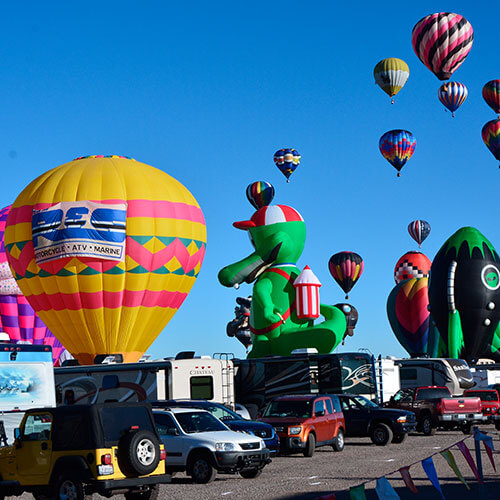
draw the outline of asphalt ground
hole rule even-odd
[[[369,481],[365,486],[367,499],[378,499],[375,490],[375,479],[385,475],[402,499],[441,499],[440,495],[431,484],[422,468],[420,461],[436,453],[433,459],[445,498],[465,500],[500,500],[500,476],[495,473],[484,450],[481,445],[484,476],[484,497],[480,486],[458,448],[454,447],[452,451],[460,470],[469,483],[470,491],[465,488],[439,453],[465,437],[463,433],[456,431],[439,431],[433,436],[426,437],[419,434],[410,435],[403,444],[394,444],[384,447],[374,446],[368,438],[347,438],[344,452],[333,452],[331,447],[318,448],[312,458],[295,455],[273,458],[272,463],[266,466],[261,476],[255,479],[245,479],[237,475],[218,474],[215,482],[205,485],[193,484],[190,478],[183,474],[175,474],[171,484],[161,486],[159,498],[184,500],[233,499],[315,500],[323,496],[329,500],[328,496],[334,493],[336,500],[345,500],[349,498],[349,487]],[[409,470],[418,490],[417,496],[406,488],[399,473],[388,475],[403,466],[414,464]],[[494,454],[500,471],[500,439],[493,426],[483,426],[482,430],[492,435],[495,448],[499,450],[498,454]],[[465,442],[475,458],[473,437],[469,437]],[[25,494],[20,498],[29,499],[32,495]],[[94,494],[94,499],[101,498]],[[118,500],[124,496],[116,496]]]

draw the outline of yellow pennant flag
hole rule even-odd
[[[465,485],[468,490],[470,490],[470,488],[468,484],[459,469],[457,465],[454,457],[451,451],[450,450],[446,450],[441,452],[440,453],[447,462],[450,467],[463,484]]]

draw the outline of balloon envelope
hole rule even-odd
[[[391,97],[397,94],[402,89],[409,77],[409,68],[405,61],[397,58],[386,58],[379,62],[374,69],[374,74],[375,80],[379,87]]]
[[[485,144],[497,160],[500,160],[500,119],[488,121],[483,127],[482,132],[482,137]]]
[[[363,259],[357,253],[349,251],[345,251],[334,254],[329,261],[329,270],[332,276],[346,294],[350,291],[359,279],[362,274],[364,267]],[[347,294],[345,298],[349,298]]]
[[[187,296],[200,270],[205,252],[206,230],[203,214],[196,200],[184,186],[163,171],[128,158],[95,156],[81,158],[50,170],[28,185],[18,197],[13,205],[7,221],[6,248],[11,266],[15,271],[20,288],[43,320],[81,364],[91,364],[96,355],[122,353],[125,361],[137,361],[177,311]]]
[[[246,193],[247,198],[250,203],[258,210],[258,209],[268,205],[271,203],[274,197],[275,193],[274,187],[270,183],[263,181],[256,181],[247,186]]]
[[[438,97],[441,103],[448,109],[452,112],[452,116],[454,116],[454,113],[463,103],[466,100],[468,93],[466,86],[461,83],[457,82],[449,82],[442,84],[438,91]]]
[[[408,226],[408,231],[411,237],[420,245],[428,236],[430,234],[431,228],[430,224],[426,221],[422,220],[413,220]]]
[[[274,155],[274,161],[276,165],[286,178],[288,179],[300,163],[301,156],[297,150],[293,149],[285,148],[277,151]]]
[[[394,271],[394,277],[396,284],[398,284],[403,281],[414,278],[425,278],[429,277],[432,262],[425,254],[415,251],[409,251],[400,258],[396,264]]]
[[[482,94],[484,99],[488,105],[492,108],[495,113],[500,114],[500,79],[487,82],[484,86],[482,90]]]
[[[54,363],[58,362],[59,358],[65,349],[38,316],[23,295],[16,282],[9,267],[5,250],[4,235],[6,222],[10,209],[10,205],[0,210],[0,326],[0,330],[8,334],[12,342],[28,342],[34,345],[47,345],[52,347],[52,354]]]
[[[429,15],[421,19],[414,27],[412,33],[412,44],[416,54],[426,67],[432,71],[440,80],[448,80],[452,74],[464,61],[472,46],[473,40],[473,29],[470,23],[460,14],[442,12]]]
[[[379,140],[379,148],[383,156],[398,172],[399,177],[399,172],[414,153],[416,145],[416,140],[412,133],[405,130],[397,129],[386,132]]]

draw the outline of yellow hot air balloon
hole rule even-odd
[[[382,89],[385,92],[392,98],[403,88],[409,76],[409,68],[405,61],[397,58],[386,58],[379,62],[374,69],[374,75],[376,82]],[[391,99],[392,104],[395,100]]]
[[[96,355],[122,353],[125,361],[137,361],[152,343],[180,307],[194,283],[202,265],[206,243],[206,228],[203,214],[193,195],[177,180],[160,170],[126,157],[116,156],[90,156],[80,158],[46,172],[28,185],[13,203],[7,222],[5,241],[9,262],[21,290],[44,322],[81,364],[92,364]]]

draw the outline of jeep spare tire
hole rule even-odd
[[[146,475],[152,473],[157,467],[160,460],[160,446],[159,441],[155,435],[151,432],[146,430],[129,431],[120,441],[118,445],[118,460],[119,466],[124,475],[129,477]]]

